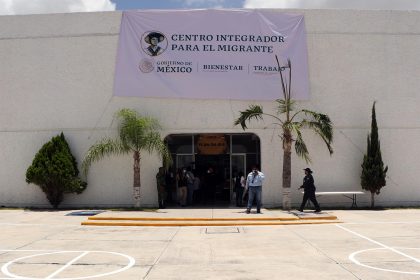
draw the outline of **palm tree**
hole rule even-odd
[[[157,152],[160,156],[165,166],[169,166],[172,162],[170,152],[162,139],[159,132],[161,128],[159,122],[154,118],[142,116],[132,109],[122,109],[115,114],[120,121],[118,129],[119,135],[119,139],[113,139],[105,138],[100,141],[89,148],[82,163],[82,170],[86,176],[88,170],[92,163],[112,154],[126,154],[133,153],[134,162],[133,169],[133,197],[135,202],[134,207],[140,207],[140,190],[141,186],[140,173],[140,167],[141,151],[146,151],[150,153]]]
[[[247,123],[253,119],[258,120],[262,120],[264,115],[275,120],[274,125],[279,126],[282,130],[282,134],[278,136],[282,139],[283,155],[283,171],[282,175],[283,193],[282,207],[286,210],[291,210],[291,204],[290,192],[291,182],[291,154],[293,143],[298,156],[304,159],[307,163],[311,162],[307,147],[302,137],[302,129],[311,129],[324,141],[331,155],[333,152],[331,145],[333,137],[332,123],[327,115],[304,109],[295,111],[295,102],[291,97],[291,91],[292,67],[289,58],[286,66],[281,67],[277,55],[276,58],[280,77],[283,95],[283,99],[277,99],[277,115],[264,113],[261,105],[250,105],[248,109],[240,112],[240,117],[233,122],[236,125],[240,124],[243,129],[247,129]],[[282,74],[288,70],[288,74]],[[284,116],[281,119],[278,115]]]

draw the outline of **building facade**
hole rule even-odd
[[[122,108],[132,108],[143,114],[157,117],[163,126],[162,136],[172,144],[184,137],[192,140],[186,153],[179,144],[174,146],[177,168],[185,163],[194,164],[203,159],[195,146],[199,138],[214,135],[223,136],[227,142],[221,159],[229,170],[224,173],[228,191],[227,200],[231,199],[229,180],[233,173],[233,162],[247,169],[251,163],[260,165],[267,178],[263,190],[264,205],[268,207],[281,206],[282,186],[282,147],[278,129],[268,119],[264,122],[252,123],[246,132],[233,124],[239,113],[253,103],[261,104],[268,112],[275,113],[275,102],[261,101],[256,98],[255,102],[218,99],[184,99],[120,97],[113,96],[113,85],[121,12],[63,14],[14,16],[0,16],[0,162],[0,206],[50,206],[40,188],[25,182],[25,173],[35,154],[51,137],[63,132],[79,164],[90,146],[105,136],[116,136],[115,112]],[[304,134],[312,160],[311,168],[319,191],[338,191],[361,190],[360,183],[361,166],[366,147],[366,139],[370,129],[372,103],[376,101],[376,110],[384,164],[389,166],[387,184],[376,199],[376,205],[401,206],[420,205],[420,194],[417,176],[420,169],[418,143],[420,139],[420,81],[418,77],[420,72],[420,12],[408,11],[297,10],[276,10],[304,14],[307,34],[311,99],[298,102],[298,106],[328,114],[334,124],[334,153],[331,157],[322,141],[308,132]],[[132,190],[132,155],[110,157],[93,164],[87,177],[88,187],[81,195],[66,195],[61,207],[129,207],[133,205]],[[156,156],[145,153],[141,157],[142,206],[157,206],[156,173],[161,164]],[[306,162],[292,155],[292,205],[299,205],[302,194],[296,189],[301,185]],[[350,203],[343,197],[320,198],[321,206],[342,206]],[[358,197],[358,205],[369,205],[370,194]],[[249,163],[239,163],[243,154]],[[254,141],[255,147],[249,147],[249,141]],[[203,165],[213,161],[208,157]]]

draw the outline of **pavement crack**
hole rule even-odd
[[[156,258],[154,262],[147,271],[145,275],[142,279],[147,279],[147,278],[150,273],[154,268],[161,258],[163,254],[167,251],[168,248],[171,243],[176,235],[177,235],[180,230],[180,227],[177,228],[177,229],[172,235],[167,242],[166,246],[164,246],[164,247],[157,258]]]

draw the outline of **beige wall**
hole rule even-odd
[[[39,148],[53,136],[63,131],[79,163],[87,149],[99,138],[115,135],[115,125],[112,121],[114,112],[125,106],[159,118],[164,127],[163,135],[194,132],[241,132],[241,128],[232,126],[235,117],[252,102],[221,100],[185,100],[112,97],[114,70],[121,12],[96,13],[17,16],[0,16],[0,163],[0,206],[49,206],[44,195],[37,186],[25,184],[25,172]],[[417,177],[420,167],[420,151],[417,147],[420,139],[420,59],[418,53],[420,49],[420,12],[395,11],[306,10],[305,16],[308,46],[312,100],[299,102],[302,107],[327,113],[333,121],[335,129],[334,154],[331,158],[322,142],[310,134],[305,135],[313,161],[312,168],[319,191],[359,190],[362,158],[366,148],[366,137],[370,127],[372,102],[377,100],[377,118],[384,162],[389,166],[387,185],[376,200],[379,205],[420,205],[420,194]],[[107,158],[93,165],[88,177],[88,189],[80,195],[68,195],[61,206],[132,206],[132,156]],[[266,206],[281,205],[281,185],[282,153],[279,132],[270,127],[270,121],[252,125],[250,131],[260,136],[262,168],[267,177],[263,197]],[[156,157],[144,154],[142,158],[142,204],[146,206],[156,205],[155,175],[160,162]],[[293,203],[300,203],[301,195],[296,189],[301,183],[305,162],[294,156],[292,169]],[[320,198],[322,205],[341,205],[349,202],[344,198]],[[267,111],[275,107],[273,102],[259,102]],[[359,200],[359,204],[367,204],[370,196],[366,195]]]

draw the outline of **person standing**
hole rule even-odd
[[[189,167],[188,166],[186,175],[187,177],[187,205],[191,205],[193,204],[193,200],[194,186],[195,177],[191,169],[191,167]]]
[[[252,172],[249,173],[247,177],[246,185],[248,190],[248,201],[246,213],[249,214],[251,211],[252,206],[254,199],[255,198],[257,206],[257,213],[261,213],[261,208],[262,202],[261,204],[262,196],[262,184],[265,178],[264,174],[258,170],[256,166],[252,167]]]
[[[187,197],[188,189],[187,191],[188,182],[187,169],[185,168],[183,168],[178,182],[178,187],[180,196],[179,201],[181,206],[184,207],[186,206],[187,201]]]
[[[167,196],[166,187],[166,180],[165,169],[162,167],[160,167],[158,173],[156,174],[157,188],[158,194],[158,198],[159,208],[165,208],[165,204]]]
[[[176,173],[172,170],[168,170],[170,171],[166,172],[166,187],[167,197],[166,202],[170,203],[175,202],[176,202],[176,175],[173,174]]]
[[[238,207],[242,207],[243,205],[243,195],[246,183],[245,176],[244,178],[244,174],[241,170],[234,179],[236,196],[236,206]]]
[[[298,188],[299,189],[304,189],[304,194],[303,198],[299,211],[302,212],[306,204],[308,199],[314,204],[316,213],[321,212],[321,210],[316,198],[315,192],[316,188],[314,184],[314,180],[312,175],[313,171],[309,168],[305,168],[304,170],[305,172],[305,176],[303,180],[303,185]]]

